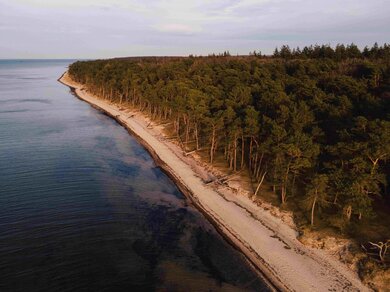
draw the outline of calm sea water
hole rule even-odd
[[[120,126],[114,121],[73,96],[68,88],[56,81],[71,61],[15,61],[0,61],[0,291],[221,291],[253,290],[268,291],[265,286],[248,266],[242,256],[221,238],[214,229],[197,210],[187,204],[183,196],[169,179],[154,163],[145,149]]]

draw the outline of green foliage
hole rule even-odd
[[[372,200],[382,200],[385,204],[387,199],[386,187],[389,180],[390,132],[390,57],[388,44],[367,48],[362,52],[352,44],[347,46],[337,45],[334,49],[329,46],[313,46],[295,49],[285,46],[275,50],[274,58],[261,57],[261,53],[245,57],[233,57],[227,52],[219,56],[178,58],[131,58],[76,62],[68,69],[74,79],[84,84],[89,90],[105,99],[138,108],[148,113],[153,118],[172,123],[178,140],[192,150],[206,149],[212,163],[217,153],[225,157],[228,166],[233,170],[248,168],[254,182],[259,182],[264,175],[266,181],[280,197],[281,204],[290,201],[303,202],[311,211],[312,225],[319,211],[347,222],[354,221],[374,215]]]
[[[338,44],[334,49],[329,45],[325,45],[305,46],[302,50],[298,47],[291,50],[288,45],[283,45],[280,49],[276,48],[273,54],[273,58],[293,59],[291,58],[298,59],[325,59],[325,58],[337,60],[339,61],[351,58],[390,58],[390,45],[385,43],[382,47],[375,43],[372,48],[365,47],[362,52],[354,43],[346,46],[342,44]]]

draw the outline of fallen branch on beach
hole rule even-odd
[[[233,174],[228,178],[227,178],[221,182],[223,183],[227,183],[227,182],[232,180],[236,178],[235,177],[234,175],[237,175],[241,172],[243,171],[241,170],[238,172]]]
[[[174,122],[166,122],[168,123],[164,123],[157,125],[160,126],[166,126],[173,123]]]
[[[196,152],[197,151],[199,150],[197,149],[194,150],[189,152],[184,152],[184,155],[187,156],[191,154]]]
[[[240,171],[227,175],[224,176],[220,178],[218,178],[214,180],[210,181],[204,184],[208,185],[214,183],[218,183],[223,184],[235,178],[235,175],[237,175],[241,172],[243,171],[241,169]]]

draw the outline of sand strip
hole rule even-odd
[[[311,248],[305,246],[297,240],[295,230],[254,203],[247,197],[237,195],[227,189],[221,194],[212,184],[206,185],[194,168],[188,162],[189,158],[157,130],[148,128],[148,118],[138,111],[133,112],[92,95],[84,89],[82,84],[75,83],[66,73],[58,80],[73,89],[76,96],[115,119],[137,138],[150,153],[158,165],[169,175],[188,198],[229,241],[244,254],[250,263],[258,270],[259,274],[269,280],[277,290],[286,291],[370,291],[367,287],[363,285],[356,274],[324,251]]]

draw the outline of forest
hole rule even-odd
[[[358,226],[369,220],[389,220],[380,217],[390,209],[388,185],[390,181],[390,45],[366,47],[361,51],[355,44],[332,47],[327,45],[291,49],[287,46],[278,47],[272,56],[266,56],[256,51],[246,56],[231,56],[229,52],[205,56],[128,58],[74,62],[68,70],[73,79],[83,84],[92,92],[107,100],[139,109],[158,121],[172,124],[173,135],[189,151],[201,151],[206,153],[210,164],[223,157],[231,171],[247,170],[255,186],[263,182],[278,197],[281,207],[292,201],[304,211],[308,226],[320,225],[342,230],[351,225]]]

